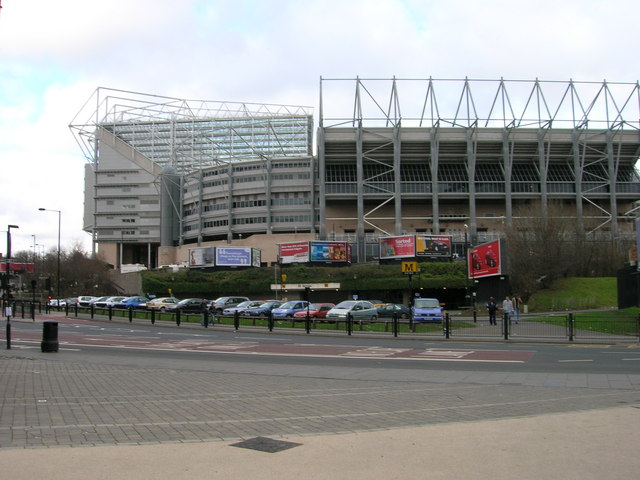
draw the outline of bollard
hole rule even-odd
[[[504,340],[508,340],[509,338],[509,314],[505,312],[503,315],[503,324],[504,336]]]
[[[180,326],[181,322],[181,314],[180,309],[177,309],[176,312],[176,325],[179,326]]]
[[[129,322],[132,323],[133,315],[133,308],[129,308],[128,310],[128,314]]]
[[[44,321],[43,324],[43,335],[41,345],[41,352],[57,352],[59,347],[58,336],[58,322],[50,321]]]
[[[90,305],[90,317],[93,321],[95,314],[95,306],[92,302]]]
[[[237,331],[239,330],[239,319],[240,315],[238,310],[237,309],[234,313],[234,330]]]
[[[450,338],[450,317],[448,311],[444,316],[444,328],[445,338],[448,339]]]
[[[399,321],[399,317],[397,313],[398,312],[394,312],[392,317],[393,321],[393,333],[394,337],[398,337]]]
[[[307,311],[305,321],[305,329],[307,334],[311,333],[310,332],[310,319],[309,310],[307,307]]]
[[[274,322],[273,318],[272,313],[270,310],[268,313],[268,328],[271,333],[273,330]]]
[[[108,305],[108,318],[111,322],[113,315],[113,309],[112,305]]]
[[[154,325],[155,323],[155,311],[153,308],[151,311],[151,324]]]
[[[346,320],[347,334],[350,336],[352,333],[352,326],[353,318],[351,313],[350,311],[347,315]]]
[[[574,318],[573,313],[569,313],[568,318],[567,328],[568,330],[567,334],[569,341],[573,341],[574,339]]]

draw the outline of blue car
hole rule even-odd
[[[274,319],[281,318],[293,317],[296,312],[306,309],[309,302],[307,301],[289,301],[272,310],[272,316]]]
[[[413,322],[425,322],[442,323],[443,319],[443,308],[440,304],[439,300],[434,298],[416,298],[412,308]]]
[[[142,309],[146,308],[146,303],[149,302],[149,298],[142,296],[131,296],[133,297],[128,297],[113,305],[113,308],[124,309]]]
[[[247,309],[243,313],[243,315],[252,316],[267,317],[272,311],[272,310],[281,306],[283,302],[275,301],[268,301],[261,304],[260,306]]]

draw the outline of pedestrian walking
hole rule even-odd
[[[490,297],[488,302],[487,303],[486,307],[489,317],[490,325],[497,325],[496,316],[496,314],[498,307],[495,301],[494,297]]]
[[[206,299],[203,299],[201,305],[201,320],[200,324],[206,327],[209,325],[213,325],[213,320],[210,321],[210,317],[211,313],[210,314],[208,303]]]
[[[511,323],[514,311],[514,306],[513,302],[509,296],[506,296],[502,304],[502,309],[504,314],[507,318],[507,319],[510,325]]]
[[[520,310],[522,306],[522,301],[521,297],[517,294],[515,294],[512,299],[514,310],[514,319],[516,324],[520,323],[519,322],[520,314]]]

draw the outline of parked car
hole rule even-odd
[[[413,322],[428,322],[441,323],[443,319],[443,308],[440,304],[439,300],[434,298],[416,298],[412,307]]]
[[[293,318],[306,318],[308,312],[310,318],[323,319],[325,318],[329,310],[336,305],[332,303],[312,303],[307,306],[309,307],[295,313]]]
[[[147,297],[141,296],[132,296],[130,297],[126,297],[117,303],[112,307],[119,309],[140,309],[145,308],[146,304],[149,300]]]
[[[92,306],[97,307],[97,303],[100,302],[104,302],[110,298],[112,296],[102,296],[98,297],[95,297],[90,301],[89,306],[94,305]]]
[[[146,309],[151,310],[155,310],[164,311],[167,307],[167,306],[176,304],[179,300],[173,297],[160,297],[149,300],[146,304]]]
[[[277,308],[283,304],[279,301],[267,301],[257,307],[250,308],[244,311],[244,315],[253,316],[257,316],[266,317],[271,313],[273,309]]]
[[[377,310],[371,302],[359,300],[348,300],[339,303],[327,313],[326,320],[345,321],[350,313],[354,321],[359,321],[365,320],[370,321],[374,321],[378,318]]]
[[[247,300],[233,307],[225,308],[222,313],[223,316],[231,316],[235,315],[236,310],[240,315],[249,308],[258,307],[266,302],[263,300]]]
[[[211,311],[218,315],[223,312],[225,308],[229,308],[234,307],[243,302],[244,302],[250,299],[248,297],[234,296],[227,296],[223,297],[220,297],[215,300],[211,302],[209,307]]]
[[[289,301],[282,304],[278,307],[272,310],[272,317],[280,319],[284,318],[291,317],[297,312],[302,310],[306,310],[307,306],[310,303],[307,301]]]
[[[208,306],[209,303],[208,300],[200,298],[187,298],[176,303],[172,305],[168,305],[165,310],[167,312],[175,312],[179,311],[182,313],[202,313],[202,308],[203,302]]]
[[[112,296],[110,297],[109,297],[105,300],[101,300],[94,302],[94,304],[96,308],[104,308],[113,307],[118,303],[125,299],[127,297],[121,296]]]
[[[76,302],[80,307],[89,307],[91,303],[92,300],[97,297],[91,296],[81,296],[77,297]]]
[[[376,305],[376,309],[378,313],[378,318],[392,318],[395,314],[400,319],[405,319],[409,318],[411,314],[411,310],[406,306],[402,304],[387,303],[387,304]]]

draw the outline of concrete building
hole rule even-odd
[[[638,83],[408,79],[322,79],[314,153],[313,111],[310,107],[182,100],[99,88],[71,125],[86,156],[85,230],[91,232],[102,256],[115,266],[139,262],[151,267],[186,262],[189,247],[222,245],[249,246],[261,249],[263,264],[277,262],[277,243],[301,240],[347,240],[353,244],[355,262],[377,260],[378,237],[416,233],[450,234],[460,254],[466,237],[475,243],[498,238],[516,217],[547,214],[550,203],[562,203],[565,214],[591,236],[613,240],[632,239],[633,221],[640,207],[640,181],[636,167],[640,154],[640,93]]]

